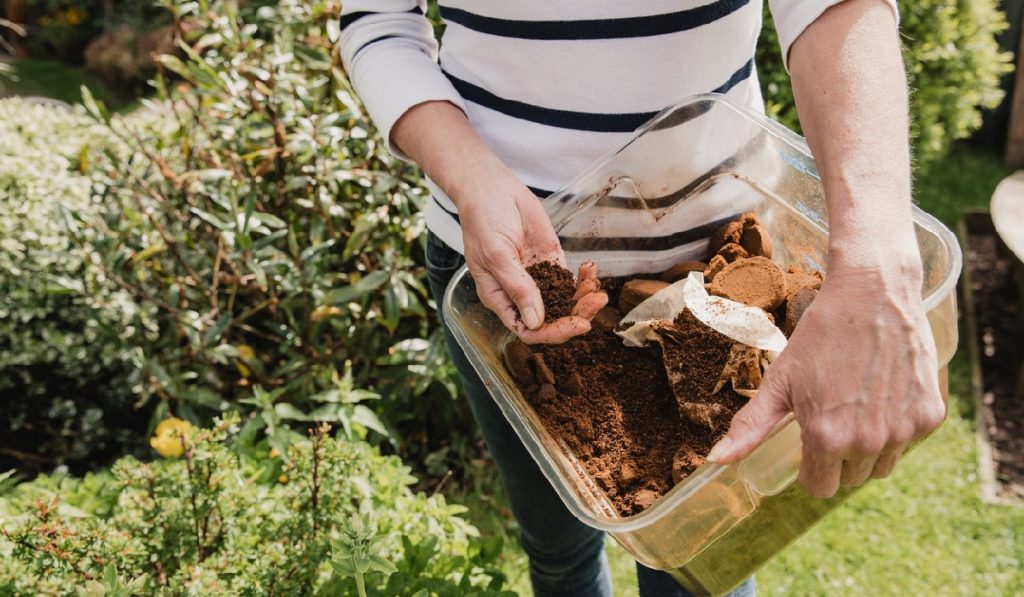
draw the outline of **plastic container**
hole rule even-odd
[[[744,211],[755,211],[772,234],[775,262],[824,269],[827,251],[827,222],[823,190],[805,140],[783,127],[716,94],[693,97],[660,113],[628,142],[545,201],[573,269],[585,259],[595,260],[604,276],[660,271],[677,262],[703,256],[708,235],[724,220]],[[856,491],[845,489],[827,501],[808,496],[796,481],[801,455],[800,429],[791,416],[782,422],[762,445],[744,461],[728,467],[707,463],[639,515],[622,518],[567,448],[547,432],[502,365],[502,348],[511,335],[478,301],[473,281],[464,268],[450,284],[442,307],[455,336],[513,427],[571,512],[588,525],[608,532],[643,565],[668,571],[685,587],[696,594],[721,594],[733,588]],[[955,285],[962,264],[956,237],[935,219],[915,208],[914,219],[925,272],[922,293],[935,339],[942,378],[957,345]],[[616,237],[639,234],[644,238],[639,241]]]

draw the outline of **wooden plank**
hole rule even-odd
[[[1024,166],[1024,52],[1019,49],[1018,52],[1014,86],[1011,101],[1009,126],[1005,156],[1006,163],[1013,168]],[[1024,30],[1022,30],[1021,37],[1022,43],[1024,43]]]

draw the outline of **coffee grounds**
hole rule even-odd
[[[549,432],[567,446],[623,517],[638,514],[705,463],[708,451],[727,431],[732,417],[748,400],[732,387],[733,378],[749,396],[761,376],[743,368],[757,367],[757,359],[731,366],[732,376],[718,387],[736,342],[701,323],[686,310],[673,321],[656,325],[662,341],[640,348],[627,347],[612,330],[623,313],[607,306],[595,320],[592,330],[561,345],[517,346],[510,359],[520,389]],[[730,266],[718,250],[759,225],[754,215],[747,213],[720,229],[711,240],[712,258],[705,271],[706,281],[728,268],[742,271],[731,279],[727,272],[720,283],[756,304],[764,303],[781,329],[786,323],[787,276],[763,256],[751,258],[738,257]],[[548,321],[571,312],[575,287],[571,273],[555,264],[541,263],[527,269],[542,291]],[[651,274],[601,280],[612,306],[630,298],[623,288],[630,281],[661,276]],[[744,287],[742,269],[773,274],[755,284],[766,287],[755,293]],[[761,229],[747,239],[750,248],[770,254],[770,241]],[[821,275],[791,269],[801,287],[820,286]],[[686,263],[675,269],[693,268],[703,264]]]
[[[641,512],[706,461],[704,456],[727,429],[732,416],[746,401],[727,387],[712,395],[733,342],[698,321],[685,311],[666,334],[671,336],[664,351],[656,345],[640,348],[625,347],[621,338],[607,329],[595,329],[564,344],[538,347],[535,356],[551,372],[555,382],[519,386],[547,429],[565,443],[620,513],[627,517]],[[715,411],[707,418],[692,414],[704,403]],[[692,415],[681,416],[681,405]]]
[[[570,315],[575,304],[574,297],[576,289],[576,283],[572,273],[567,269],[556,263],[550,262],[542,262],[527,266],[527,272],[533,279],[539,288],[543,302],[545,315],[544,322],[550,322]]]
[[[636,514],[673,487],[672,468],[674,454],[682,443],[689,443],[703,454],[711,447],[704,430],[680,418],[677,404],[668,382],[657,346],[630,349],[613,332],[593,330],[562,345],[542,346],[539,351],[556,380],[553,392],[545,396],[536,386],[522,388],[527,399],[549,431],[564,442],[623,516]]]
[[[710,430],[716,441],[727,431],[733,414],[747,402],[728,385],[713,393],[724,370],[735,341],[702,323],[688,310],[684,310],[677,317],[671,326],[659,327],[658,331],[661,337],[662,356],[670,385],[677,401],[680,414],[695,423]]]

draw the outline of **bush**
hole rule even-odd
[[[333,47],[338,34],[338,3],[289,0],[261,7],[214,0],[201,12],[193,1],[173,0],[174,23],[189,22],[183,58],[162,55],[157,79],[158,103],[148,103],[147,117],[116,118],[110,124],[130,151],[109,155],[95,179],[98,200],[109,212],[79,217],[78,225],[103,231],[93,243],[111,276],[130,281],[135,301],[158,312],[159,338],[145,346],[146,389],[172,412],[193,421],[233,407],[271,411],[284,421],[342,421],[337,385],[341,378],[382,397],[378,409],[390,429],[362,410],[353,422],[385,433],[392,429],[408,432],[406,445],[424,451],[451,438],[454,425],[470,430],[467,410],[455,402],[454,374],[444,355],[443,339],[430,312],[422,253],[425,227],[420,211],[426,196],[418,170],[391,157],[353,95]],[[103,108],[87,101],[95,118],[107,121]],[[277,426],[266,428],[272,436],[283,433]]]
[[[85,174],[104,150],[116,153],[117,141],[109,132],[78,111],[16,99],[0,100],[0,434],[4,439],[0,454],[0,467],[17,462],[27,471],[44,470],[57,464],[83,465],[120,454],[137,439],[146,418],[134,415],[132,406],[140,394],[139,378],[141,355],[129,347],[151,329],[145,308],[140,309],[128,294],[115,287],[98,266],[99,256],[74,240],[67,226],[67,213],[96,214],[100,208],[92,199],[90,178]],[[92,230],[79,227],[72,231],[84,241],[95,238]]]
[[[981,110],[995,108],[1003,100],[1003,93],[999,85],[1001,76],[1012,70],[1012,55],[1001,51],[995,36],[1008,27],[1005,18],[994,0],[900,0],[901,30],[911,93],[911,134],[917,162],[923,165],[944,156],[953,140],[967,138],[982,125]],[[766,8],[765,15],[766,27],[758,49],[757,63],[768,113],[793,129],[800,130],[788,76],[784,70],[775,32]]]
[[[43,477],[0,494],[0,594],[63,594],[98,595],[162,594],[391,595],[498,595],[505,580],[495,564],[502,547],[500,539],[480,540],[477,530],[458,515],[465,509],[447,504],[441,495],[412,494],[408,469],[395,457],[384,457],[364,442],[331,439],[319,428],[309,438],[293,443],[287,454],[268,453],[266,443],[251,444],[237,434],[237,417],[228,417],[210,429],[177,436],[184,450],[180,458],[144,463],[130,457],[117,462],[110,472],[79,479]]]

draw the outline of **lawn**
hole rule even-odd
[[[70,103],[78,103],[81,99],[81,86],[86,85],[97,99],[105,101],[109,98],[109,94],[102,84],[94,78],[85,74],[83,69],[57,61],[38,59],[22,59],[10,63],[13,79],[0,81],[0,97],[7,95],[34,96],[48,97]]]
[[[1024,508],[987,505],[980,500],[968,367],[962,350],[951,365],[951,413],[945,425],[904,460],[892,478],[872,483],[831,516],[783,552],[757,574],[761,595],[1024,595]],[[1008,173],[996,155],[965,146],[959,148],[929,172],[918,174],[916,196],[921,207],[953,227],[963,209],[985,207],[996,184]],[[492,481],[477,486],[478,497],[460,498],[476,512],[475,520],[487,531],[507,533],[514,525],[502,512],[500,492]],[[635,569],[630,555],[611,540],[608,548],[617,595],[636,595]],[[525,557],[512,539],[506,552],[506,569],[517,591],[530,594]]]

